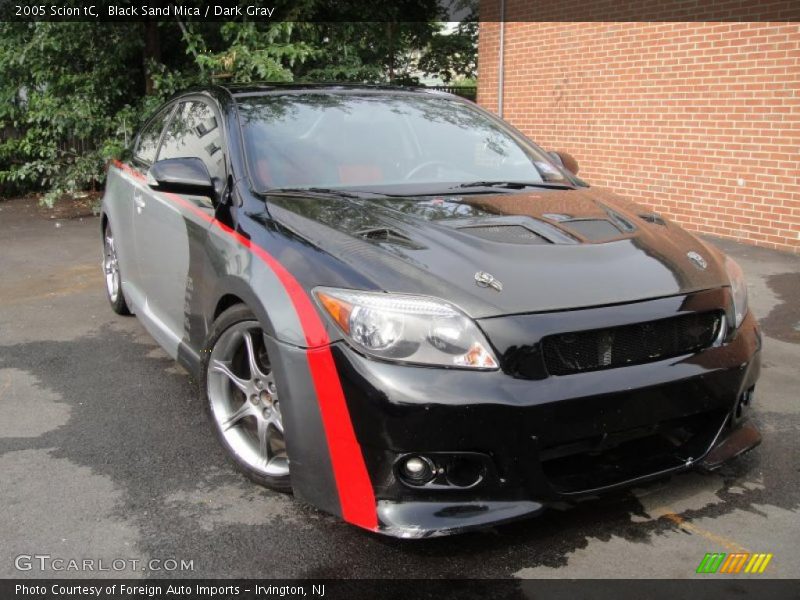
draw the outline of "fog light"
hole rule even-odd
[[[458,457],[453,459],[447,467],[446,476],[448,483],[456,487],[466,488],[471,487],[477,484],[483,479],[484,473],[484,467],[479,461],[466,457]]]
[[[434,476],[435,472],[435,468],[432,462],[427,458],[420,456],[410,456],[403,459],[400,466],[400,475],[406,482],[415,485],[422,485],[430,481]]]

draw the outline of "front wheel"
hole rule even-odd
[[[237,467],[251,479],[276,491],[289,492],[291,487],[279,393],[265,342],[263,328],[249,309],[243,305],[237,305],[223,312],[214,324],[209,341],[201,379],[208,415],[218,439]]]

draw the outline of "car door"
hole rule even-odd
[[[179,344],[184,337],[187,322],[186,307],[194,286],[189,274],[190,264],[190,236],[204,233],[210,223],[197,215],[197,209],[213,217],[214,206],[210,198],[159,193],[143,185],[134,202],[136,206],[135,227],[138,263],[145,294],[145,324],[149,331],[171,355],[177,356]],[[221,120],[209,104],[201,100],[186,100],[178,103],[164,132],[156,159],[196,157],[202,159],[212,176],[222,182],[225,178],[223,143],[219,124]]]
[[[144,303],[143,284],[138,261],[134,216],[137,210],[135,203],[141,196],[144,185],[140,178],[133,177],[121,170],[110,171],[107,183],[107,197],[111,200],[105,208],[113,228],[114,238],[123,279],[122,284],[131,308],[134,312],[139,312]],[[156,158],[163,131],[174,108],[171,104],[159,111],[143,128],[135,140],[133,146],[131,165],[143,175]]]

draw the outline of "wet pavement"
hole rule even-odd
[[[712,474],[693,472],[542,517],[471,534],[424,541],[402,541],[368,534],[283,495],[255,486],[231,469],[205,421],[193,381],[158,348],[134,318],[116,316],[107,305],[100,270],[100,236],[97,218],[56,221],[42,218],[29,202],[0,202],[0,507],[0,577],[85,576],[89,573],[15,570],[17,555],[48,554],[52,557],[141,560],[131,571],[95,573],[108,576],[263,577],[560,577],[691,577],[706,552],[768,552],[774,555],[767,572],[772,577],[793,577],[800,573],[800,557],[794,548],[800,536],[800,275],[800,257],[719,240],[719,245],[739,261],[749,278],[751,306],[762,323],[765,336],[762,377],[757,388],[754,417],[765,439],[761,447]],[[152,559],[193,561],[193,570],[169,573],[141,567]]]

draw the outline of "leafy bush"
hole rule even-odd
[[[189,22],[142,23],[48,22],[24,23],[0,22],[0,196],[33,191],[45,191],[44,202],[51,204],[64,193],[102,187],[106,161],[121,155],[142,123],[164,100],[185,87],[216,82],[285,81],[342,81],[415,83],[418,68],[446,77],[474,75],[475,27],[459,29],[459,40],[443,38],[434,0],[413,0],[425,18],[413,23]]]

